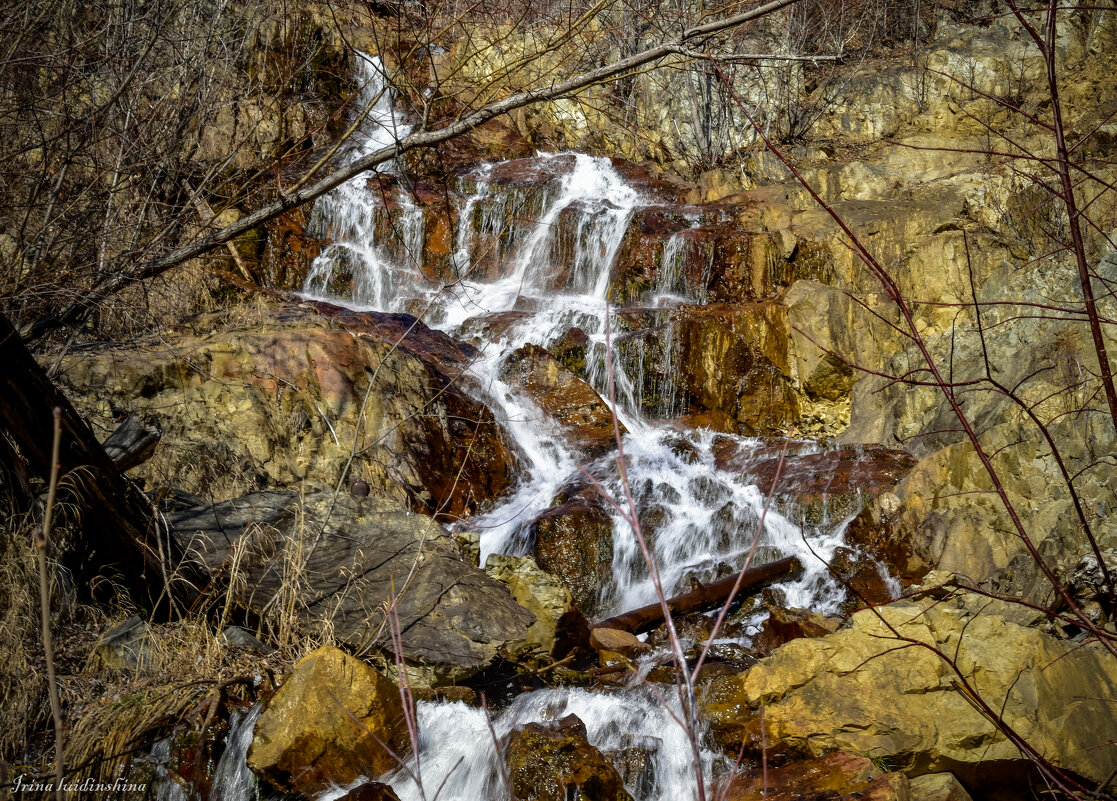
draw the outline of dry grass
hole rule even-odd
[[[31,533],[21,520],[8,518],[13,523],[0,542],[0,718],[9,724],[0,728],[0,761],[19,762],[28,750],[34,732],[44,727],[49,715],[47,690],[40,638],[37,568],[31,542]]]
[[[102,339],[126,340],[152,332],[177,327],[186,319],[201,312],[213,311],[219,306],[218,295],[225,290],[222,281],[210,271],[202,260],[197,260],[147,282],[139,282],[126,288],[101,305],[98,312],[98,337]]]
[[[134,753],[146,751],[154,741],[179,725],[199,732],[228,695],[251,703],[259,692],[271,688],[273,675],[281,673],[298,654],[291,649],[283,649],[264,655],[226,642],[217,637],[205,621],[190,619],[150,627],[151,660],[138,671],[106,669],[95,652],[96,640],[87,643],[85,667],[81,674],[64,677],[63,691],[72,725],[67,733],[66,762],[69,772],[106,779],[122,775]],[[122,619],[108,620],[106,627],[117,625]]]
[[[275,687],[275,677],[285,675],[297,660],[320,644],[321,638],[307,638],[298,626],[296,610],[287,607],[279,622],[280,648],[266,654],[226,642],[215,633],[234,618],[233,593],[221,597],[221,608],[207,610],[208,614],[174,622],[149,625],[150,658],[137,671],[107,668],[96,651],[101,636],[136,613],[126,603],[107,609],[77,603],[65,575],[56,567],[52,572],[51,602],[57,673],[65,720],[65,763],[67,775],[109,780],[131,773],[130,762],[135,755],[146,753],[154,742],[177,728],[198,732],[205,728],[213,735],[230,698],[250,704]],[[0,776],[22,774],[50,775],[51,725],[39,622],[37,570],[30,528],[24,520],[10,516],[0,544],[0,719],[9,725],[0,727]],[[280,554],[294,571],[300,567],[301,553],[296,545]]]

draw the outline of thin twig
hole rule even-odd
[[[61,408],[55,407],[53,411],[53,439],[51,468],[47,500],[41,529],[35,544],[38,564],[41,620],[41,630],[47,673],[48,691],[54,726],[55,770],[54,794],[56,801],[63,801],[64,795],[62,787],[64,776],[63,753],[63,720],[54,664],[53,646],[50,628],[50,605],[46,558],[46,549],[51,527],[58,482],[61,432]]]

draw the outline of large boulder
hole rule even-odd
[[[213,574],[228,577],[232,601],[260,616],[274,633],[300,627],[316,637],[327,634],[357,650],[380,652],[388,665],[393,662],[386,608],[394,591],[405,659],[421,683],[444,683],[464,678],[488,666],[499,656],[520,653],[536,617],[514,601],[506,587],[463,559],[455,540],[430,518],[414,514],[395,502],[373,496],[361,499],[347,494],[264,492],[173,514],[169,522],[183,546]]]
[[[1052,569],[1064,578],[1088,549],[1076,502],[1101,549],[1117,546],[1117,525],[1105,512],[1115,501],[1108,460],[1117,442],[1108,416],[1089,411],[1103,392],[1097,378],[1097,358],[1087,325],[1050,315],[1019,314],[1014,304],[1036,297],[1059,297],[1078,281],[1072,265],[1055,263],[1026,269],[1006,263],[988,273],[975,289],[976,300],[984,304],[981,332],[971,311],[967,322],[942,331],[926,328],[923,342],[943,370],[950,365],[950,380],[968,388],[956,393],[962,409],[1024,531]],[[905,441],[920,461],[903,483],[871,504],[850,532],[867,546],[891,552],[888,558],[913,578],[930,566],[963,573],[977,580],[994,579],[1000,587],[1042,604],[1051,590],[1007,514],[992,477],[939,389],[886,386],[881,378],[861,381],[855,390],[853,427],[882,441]],[[922,364],[922,357],[912,345],[885,364],[885,372],[898,373]],[[1092,268],[1104,280],[1117,279],[1117,259],[1108,255]],[[1116,309],[1111,298],[1101,300],[1101,314],[1112,315]],[[1063,475],[1073,476],[1073,495]],[[1109,337],[1110,354],[1116,343]]]
[[[377,491],[425,512],[458,515],[484,507],[511,484],[514,459],[501,428],[469,383],[466,368],[472,350],[408,316],[348,313],[334,307],[285,304],[261,307],[255,320],[223,312],[196,318],[183,330],[129,346],[64,359],[62,378],[95,424],[111,427],[113,418],[126,410],[159,422],[164,435],[152,459],[134,471],[154,492],[172,486],[222,501],[264,486],[335,485],[353,454],[350,477],[366,479]]]
[[[386,746],[402,757],[409,741],[404,722],[398,687],[371,667],[333,647],[320,648],[302,659],[269,702],[256,724],[247,757],[250,768],[280,790],[312,797],[333,786],[350,784],[361,776],[377,776],[398,765]]]
[[[572,596],[574,605],[587,616],[592,616],[599,611],[601,588],[612,580],[613,544],[613,524],[601,498],[593,492],[585,491],[564,502],[545,511],[531,523],[532,539],[532,554],[540,568],[560,579]]]
[[[971,443],[964,441],[951,444],[925,455],[900,484],[875,498],[851,524],[847,534],[849,542],[876,555],[906,581],[915,581],[932,568],[965,574],[978,582],[994,578],[1000,586],[1037,603],[1046,603],[1054,590],[1042,575],[1025,544],[1007,518],[1003,503],[994,490],[994,483]],[[1091,547],[1084,540],[1070,493],[1046,442],[1031,424],[1005,423],[983,430],[978,438],[986,454],[996,454],[992,466],[1025,531],[1054,572],[1064,580]],[[1086,509],[1103,509],[1112,503],[1113,491],[1103,474],[1088,468],[1076,479],[1075,488]],[[1099,450],[1113,437],[1101,424],[1084,424],[1076,434],[1056,426],[1052,430],[1066,460],[1084,444],[1073,441],[1080,436],[1095,443],[1092,449]],[[1093,532],[1103,548],[1117,544],[1117,529],[1106,515],[1089,515]]]
[[[681,364],[687,366],[684,375],[693,410],[720,410],[736,420],[737,432],[749,435],[781,433],[796,424],[800,416],[799,399],[794,387],[790,367],[790,343],[786,309],[776,302],[737,305],[714,304],[707,306],[682,308],[676,315],[683,350]]]
[[[790,641],[746,673],[714,680],[703,704],[720,736],[754,737],[763,707],[767,742],[772,749],[815,755],[839,748],[903,767],[910,776],[950,770],[970,787],[1015,786],[1027,780],[1029,763],[1017,746],[982,713],[970,690],[1002,717],[1007,725],[1054,765],[1095,782],[1107,776],[1117,761],[1117,724],[1109,700],[1117,691],[1117,661],[1098,645],[1060,641],[1042,631],[1014,623],[1019,607],[961,591],[949,596],[901,602],[856,613],[847,627],[830,636]],[[953,658],[958,672],[945,660]]]

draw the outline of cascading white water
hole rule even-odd
[[[428,799],[441,784],[439,799],[446,801],[475,801],[507,798],[494,741],[503,742],[511,731],[527,723],[557,721],[573,713],[585,724],[589,742],[607,756],[635,748],[644,754],[643,769],[626,778],[631,790],[639,791],[638,798],[674,801],[693,797],[697,783],[688,740],[671,715],[679,710],[667,708],[647,690],[637,690],[622,694],[602,694],[576,689],[538,691],[520,696],[494,720],[491,732],[484,711],[461,703],[447,704],[420,703],[418,707],[421,736],[418,755],[410,760],[409,768],[413,774],[417,765]],[[403,801],[420,801],[422,795],[416,782],[400,769],[385,777]],[[709,778],[714,772],[715,755],[705,754],[703,775]]]
[[[377,780],[391,785],[402,801],[420,801],[433,798],[437,790],[439,801],[482,801],[508,798],[496,745],[504,746],[511,731],[528,723],[552,723],[574,714],[585,724],[588,742],[608,757],[637,753],[636,766],[621,777],[638,801],[679,801],[694,796],[697,781],[689,740],[671,715],[678,715],[677,700],[665,703],[645,688],[621,693],[601,694],[579,689],[554,689],[520,695],[490,722],[485,711],[462,703],[418,703],[419,751],[407,760],[407,767],[394,770]],[[707,783],[725,766],[724,759],[707,750],[702,753],[702,774]],[[362,779],[347,787],[340,787],[322,794],[317,801],[334,801],[367,780]]]
[[[611,362],[616,394],[614,410],[629,432],[623,441],[631,489],[641,509],[657,508],[653,553],[669,592],[688,571],[715,572],[720,564],[740,566],[761,519],[765,491],[718,467],[713,456],[714,434],[699,430],[684,431],[644,418],[643,344],[620,336],[606,301],[614,262],[634,212],[649,201],[621,177],[609,161],[579,154],[539,155],[531,186],[500,183],[497,165],[485,165],[467,176],[455,201],[458,222],[448,280],[435,284],[420,271],[424,218],[402,188],[386,203],[364,178],[353,179],[317,203],[314,224],[333,241],[314,263],[304,293],[360,309],[396,312],[423,308],[426,323],[461,337],[494,315],[519,315],[481,348],[470,370],[518,451],[523,477],[514,491],[487,513],[469,520],[470,528],[482,531],[482,562],[491,553],[523,550],[527,526],[579,472],[579,455],[532,401],[500,379],[501,367],[511,352],[528,343],[547,347],[574,326],[583,329],[591,343],[590,383],[607,400]],[[526,722],[575,712],[587,725],[592,743],[605,750],[616,748],[621,734],[654,742],[654,780],[640,788],[639,801],[684,799],[693,796],[694,779],[684,735],[659,702],[640,691],[606,695],[570,690],[546,690],[519,697],[495,722],[499,736]],[[447,782],[440,798],[477,800],[504,797],[496,787],[495,752],[482,713],[459,704],[420,704],[421,766],[428,787]],[[798,555],[806,568],[804,577],[781,585],[789,604],[832,613],[843,596],[818,556],[828,560],[842,540],[841,526],[805,532],[773,510],[768,511],[760,541],[767,557]],[[655,600],[647,570],[633,531],[618,514],[614,522],[614,585],[603,589],[602,610],[619,611]],[[379,61],[361,58],[362,103],[374,103],[351,157],[383,147],[406,127],[395,119]],[[687,247],[678,234],[663,247],[651,313],[667,315],[679,303],[704,303],[704,296],[686,296],[682,280]],[[618,499],[624,492],[607,458],[587,466]],[[419,797],[402,771],[391,779],[403,798]],[[664,415],[673,414],[676,400],[665,390],[658,402]],[[607,326],[612,329],[612,352],[606,355]],[[669,358],[674,346],[668,335],[662,346]],[[737,437],[741,449],[755,442]]]
[[[413,263],[423,232],[414,233],[417,215],[397,213],[388,241],[411,241],[404,263],[385,263],[384,227],[377,223],[382,200],[354,179],[316,206],[315,217],[339,238],[316,260],[305,290],[321,297],[339,269],[352,274],[352,293],[328,299],[360,308],[397,312],[419,305],[428,310],[426,321],[456,335],[477,320],[512,311],[528,311],[483,347],[470,368],[521,456],[524,478],[513,493],[491,511],[470,521],[470,527],[482,531],[482,561],[491,553],[522,551],[527,545],[526,526],[579,471],[578,454],[530,400],[498,377],[509,353],[526,344],[549,345],[574,326],[586,332],[598,357],[589,369],[589,381],[607,399],[609,360],[613,364],[617,413],[628,430],[626,453],[633,490],[641,501],[661,508],[655,539],[657,561],[669,589],[690,569],[713,571],[720,564],[738,565],[747,549],[764,505],[763,491],[716,467],[712,453],[713,435],[703,431],[683,432],[647,421],[641,414],[644,361],[638,343],[614,344],[611,360],[604,359],[610,273],[633,213],[647,201],[620,176],[609,161],[580,154],[539,155],[538,173],[552,176],[529,201],[520,190],[493,183],[493,165],[483,166],[468,177],[471,191],[460,199],[453,265],[459,279],[447,286],[431,284]],[[809,568],[805,577],[784,587],[790,603],[831,612],[841,594],[813,552],[827,558],[841,541],[840,532],[817,538],[808,547],[798,527],[769,510],[762,543],[772,552],[799,556]],[[600,608],[616,611],[655,600],[647,569],[632,529],[617,514],[614,527],[614,586],[605,588]],[[654,298],[661,307],[703,300],[679,295],[686,243],[677,235],[665,243]],[[475,276],[476,266],[500,240],[502,266],[495,277]],[[660,404],[669,415],[676,400],[669,394],[675,383],[664,376]],[[602,472],[598,477],[618,499],[625,494],[617,479]],[[370,135],[380,137],[393,126],[377,113]],[[379,70],[371,67],[365,92],[373,97]],[[689,441],[689,459],[677,454],[679,438]],[[673,348],[670,325],[663,346]],[[410,209],[401,190],[398,208]],[[637,358],[617,357],[627,347]],[[537,214],[524,216],[534,204]]]
[[[215,770],[210,801],[257,801],[260,797],[258,779],[246,763],[246,756],[253,738],[254,728],[261,712],[261,707],[257,706],[244,713],[235,712],[231,713],[229,730],[225,748]]]
[[[332,281],[342,272],[350,279],[351,301],[380,308],[391,303],[401,290],[414,282],[422,249],[422,212],[403,191],[397,194],[398,209],[393,212],[394,220],[385,220],[385,209],[375,191],[369,187],[368,175],[360,175],[342,184],[317,201],[313,209],[310,230],[330,243],[312,266],[305,288],[309,294],[330,295]],[[399,120],[394,110],[394,98],[388,86],[383,64],[379,59],[357,51],[356,63],[359,90],[356,107],[365,115],[342,160],[348,163],[389,146],[410,132],[410,127]],[[390,236],[378,238],[373,235],[378,223],[387,223]],[[389,172],[395,165],[391,162],[380,167]]]

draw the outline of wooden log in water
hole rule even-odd
[[[722,606],[737,581],[738,576],[734,575],[667,600],[672,615],[682,615],[708,611]],[[802,571],[802,563],[795,557],[789,557],[745,571],[736,597],[737,601],[754,591],[777,581],[797,575]],[[599,622],[593,628],[619,629],[637,634],[652,630],[664,621],[662,605],[657,602]]]

